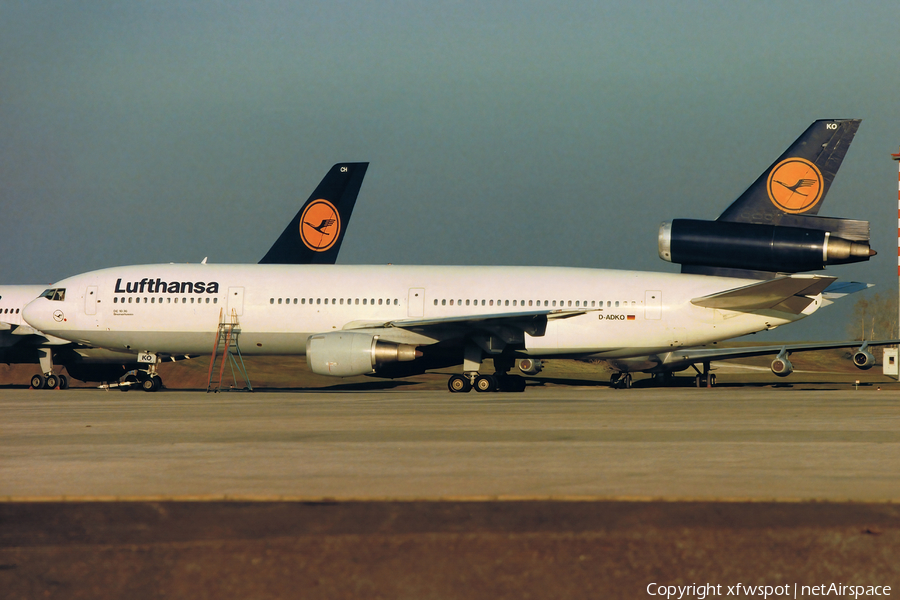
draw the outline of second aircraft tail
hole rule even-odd
[[[369,163],[338,163],[333,166],[281,235],[258,264],[334,264],[350,219],[367,168]]]

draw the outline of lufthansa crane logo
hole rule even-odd
[[[788,213],[797,214],[806,212],[813,208],[818,203],[822,196],[824,188],[824,179],[818,168],[811,162],[805,159],[793,157],[778,163],[771,171],[768,178],[767,189],[770,200],[781,210]]]
[[[323,199],[316,199],[302,213],[300,221],[300,234],[305,246],[316,252],[324,252],[331,248],[335,243],[341,231],[341,225],[339,213],[335,207],[330,201]]]

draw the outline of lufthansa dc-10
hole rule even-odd
[[[522,391],[527,381],[508,372],[515,366],[527,374],[539,371],[541,358],[605,359],[617,372],[610,383],[630,388],[633,371],[665,376],[694,366],[698,386],[714,384],[709,361],[749,355],[777,354],[771,369],[781,376],[792,371],[788,353],[810,349],[848,346],[854,342],[790,345],[746,349],[700,348],[708,344],[782,326],[807,317],[839,297],[866,288],[865,284],[838,284],[835,277],[804,272],[870,259],[868,222],[818,216],[818,212],[859,125],[860,120],[817,120],[715,221],[675,219],[660,226],[659,256],[682,266],[681,274],[582,268],[545,267],[288,264],[153,264],[99,269],[59,281],[24,309],[24,318],[35,329],[82,345],[139,354],[145,362],[144,389],[150,391],[162,385],[156,368],[160,361],[211,353],[221,320],[232,317],[239,325],[239,347],[243,355],[304,355],[312,372],[338,377],[361,375],[403,377],[432,369],[460,366],[447,382],[451,392]],[[327,249],[341,229],[333,208],[326,199],[302,215],[291,233],[313,250]],[[875,360],[863,344],[852,358],[859,368],[869,368]],[[335,165],[347,173],[366,168],[366,162]],[[482,362],[492,358],[495,373],[482,373]]]

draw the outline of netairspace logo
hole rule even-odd
[[[730,596],[770,598],[809,598],[829,596],[836,597],[853,598],[883,596],[891,596],[891,586],[880,586],[845,585],[841,583],[824,584],[809,586],[795,583],[777,586],[763,585],[749,585],[741,583],[734,585],[710,584],[693,584],[684,586],[666,585],[654,582],[647,585],[646,591],[649,596],[655,596],[672,600],[704,600],[710,597]]]

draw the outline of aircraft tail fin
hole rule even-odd
[[[796,225],[798,220],[795,216],[805,217],[816,216],[860,124],[861,119],[831,119],[814,121],[781,156],[736,200],[717,219],[723,221],[778,225]]]
[[[367,167],[369,163],[338,163],[333,166],[281,235],[258,264],[335,264]]]

